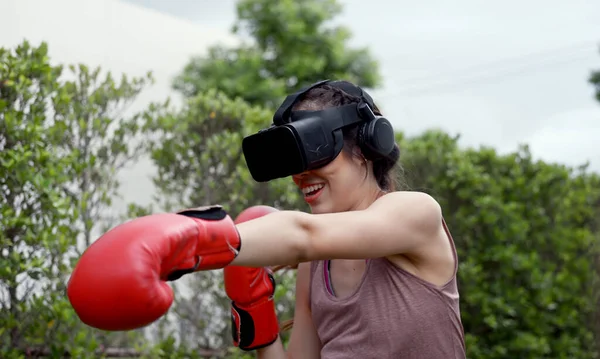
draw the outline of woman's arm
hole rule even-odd
[[[282,359],[286,358],[291,359],[297,358],[316,359],[320,359],[320,351],[321,345],[313,324],[309,303],[310,269],[310,263],[303,263],[298,266],[296,282],[296,299],[294,317],[294,324],[287,352],[286,353],[280,339],[268,347],[257,350],[258,359]]]
[[[440,206],[430,195],[418,192],[394,192],[383,196],[365,210],[325,214],[310,214],[294,211],[280,211],[237,225],[241,240],[241,250],[231,265],[255,266],[291,265],[314,260],[327,259],[358,259],[382,257],[399,254],[416,252],[431,240],[437,238],[442,224],[442,215]]]

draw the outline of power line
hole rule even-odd
[[[530,72],[532,70],[552,67],[557,65],[561,65],[581,60],[588,59],[588,56],[581,56],[568,59],[560,59],[560,61],[556,61],[543,64],[544,63],[535,63],[502,72],[489,73],[464,79],[461,81],[454,81],[429,84],[404,88],[394,92],[395,95],[411,96],[425,94],[433,92],[441,92],[455,89],[460,86],[466,86],[476,84],[480,84],[491,83],[493,79],[503,78]]]
[[[397,90],[391,95],[383,96],[385,97],[401,95],[404,96],[412,96],[435,92],[441,92],[457,88],[457,86],[462,86],[480,83],[488,83],[492,80],[498,78],[512,76],[525,73],[531,70],[546,68],[582,60],[589,58],[589,51],[592,43],[587,42],[565,47],[549,50],[538,51],[533,53],[493,61],[485,63],[472,65],[459,70],[440,74],[427,76],[419,78],[414,78],[408,81],[408,85],[403,85],[401,89]],[[526,60],[537,58],[537,61],[527,63]],[[584,54],[582,50],[586,51]]]
[[[470,65],[466,67],[452,71],[453,73],[468,72],[477,69],[488,69],[491,67],[497,67],[497,65],[501,65],[501,66],[515,62],[519,63],[525,60],[538,57],[552,55],[557,53],[562,55],[572,50],[578,51],[583,50],[590,50],[591,47],[597,44],[594,42],[586,41],[563,47],[550,49],[541,50],[525,54],[496,60],[478,64]],[[405,82],[413,82],[420,83],[434,77],[438,77],[438,75],[429,75],[424,77],[409,79]],[[438,58],[439,61],[443,61],[445,58]]]

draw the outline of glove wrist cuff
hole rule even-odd
[[[221,206],[215,205],[184,210],[177,212],[177,214],[191,218],[197,222],[197,226],[199,239],[203,239],[210,238],[210,247],[198,240],[199,245],[195,250],[196,259],[192,271],[221,269],[231,263],[237,256],[241,247],[241,243],[240,236],[234,222],[231,218]]]
[[[233,337],[234,345],[245,351],[251,351],[265,347],[275,342],[279,335],[279,325],[275,308],[274,299],[271,297],[248,306],[241,306],[233,302],[231,308]]]

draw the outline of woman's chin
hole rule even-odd
[[[310,209],[312,214],[321,214],[332,213],[333,208],[332,207],[330,203],[320,201],[317,203],[309,204]]]
[[[313,206],[310,206],[311,212],[313,214],[323,214],[328,212],[326,212],[321,210],[321,206],[317,205]]]
[[[310,212],[313,214],[320,214],[327,213],[327,206],[324,204],[326,203],[312,203],[308,205],[310,208]]]

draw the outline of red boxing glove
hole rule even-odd
[[[273,298],[275,288],[275,281],[270,270],[266,268],[257,268],[234,266],[226,266],[224,272],[225,291],[232,301],[231,313],[233,344],[243,350],[250,351],[270,345],[279,337],[279,326]],[[263,216],[278,210],[267,206],[255,206],[243,211],[236,219],[235,223],[240,223]]]
[[[146,326],[164,315],[170,307],[174,298],[172,290],[167,281],[175,280],[188,273],[196,271],[223,268],[236,257],[240,248],[240,238],[233,221],[219,205],[182,211],[178,213],[158,214],[141,217],[120,225],[105,233],[86,250],[75,267],[68,284],[67,293],[70,302],[80,319],[89,326],[104,330],[130,330]]]

